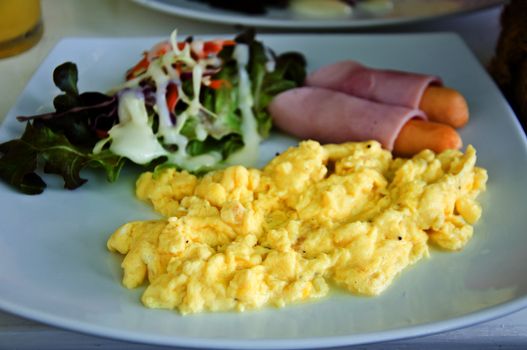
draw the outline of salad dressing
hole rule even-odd
[[[176,69],[173,68],[172,64],[175,60],[174,56],[175,57],[173,53],[169,53],[161,57],[163,67],[166,71],[171,81],[172,82],[177,86],[181,85],[180,75],[179,74]]]
[[[193,80],[193,89],[194,95],[190,101],[187,101],[189,105],[186,110],[179,114],[176,119],[176,125],[170,128],[172,140],[171,144],[177,145],[177,151],[169,157],[169,160],[177,164],[182,164],[187,170],[196,170],[202,167],[208,167],[217,162],[217,155],[202,155],[195,157],[190,156],[186,150],[189,141],[188,138],[181,134],[180,132],[187,120],[192,117],[197,117],[202,106],[199,100],[203,70],[199,63],[196,63],[193,68],[192,78]],[[199,132],[202,141],[206,138],[207,134],[203,127],[202,127]],[[183,99],[188,99],[179,85],[178,87],[178,92]]]
[[[240,164],[246,166],[252,166],[258,161],[259,155],[259,144],[261,140],[258,130],[256,119],[252,110],[253,104],[253,100],[251,92],[251,82],[246,67],[249,61],[249,49],[247,45],[243,44],[237,44],[234,51],[234,56],[237,62],[239,79],[239,107],[242,114],[242,123],[241,128],[244,147],[240,150],[230,156],[227,160],[227,164]]]
[[[159,117],[159,135],[163,137],[165,142],[170,144],[174,143],[174,138],[172,133],[169,132],[172,125],[172,122],[166,100],[167,85],[169,80],[168,77],[159,66],[157,61],[149,65],[148,71],[155,82],[156,86],[156,94],[155,92],[156,103],[155,107]]]
[[[189,114],[193,116],[197,116],[199,112],[200,108],[204,108],[200,102],[199,99],[201,89],[203,74],[203,69],[198,62],[194,67],[192,72],[193,84],[193,98],[188,108]]]
[[[167,155],[167,151],[161,145],[154,134],[151,127],[148,122],[148,117],[144,102],[144,98],[140,97],[133,91],[125,91],[120,98],[119,108],[118,112],[120,123],[114,126],[109,132],[112,142],[110,146],[110,151],[128,158],[134,162],[140,164],[145,164],[159,157]],[[101,142],[98,145],[101,149],[105,142]]]

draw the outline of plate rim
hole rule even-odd
[[[25,307],[10,307],[0,299],[0,310],[6,311],[15,315],[62,329],[92,336],[148,345],[173,346],[210,349],[271,349],[275,350],[290,349],[309,349],[364,345],[384,342],[423,337],[469,327],[496,319],[522,310],[527,308],[527,295],[522,297],[460,316],[436,322],[430,322],[414,326],[397,328],[388,330],[340,336],[332,336],[295,339],[262,339],[206,338],[171,336],[149,335],[122,330],[113,330],[109,331],[102,326],[86,322],[72,321],[67,318],[54,316],[40,311],[36,313]]]

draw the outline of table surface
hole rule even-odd
[[[140,6],[128,0],[93,0],[89,1],[75,0],[42,0],[42,4],[45,32],[41,41],[29,51],[18,56],[0,60],[0,90],[2,94],[0,101],[0,121],[3,119],[40,63],[61,38],[69,36],[113,37],[120,36],[165,36],[177,26],[181,32],[188,34],[232,33],[238,32],[237,28],[227,25],[206,23],[157,12]],[[508,316],[467,328],[426,337],[357,347],[364,350],[383,349],[447,349],[527,349],[527,308]],[[0,311],[0,349],[153,349],[150,346],[123,342],[76,333],[55,328],[28,320]],[[499,32],[499,20],[500,8],[493,8],[467,15],[424,22],[416,24],[408,24],[381,28],[357,29],[353,32],[399,33],[449,31],[458,33],[464,40],[483,65],[487,65],[493,54]],[[279,29],[263,29],[259,32],[285,32]]]

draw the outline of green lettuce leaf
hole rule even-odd
[[[64,187],[68,189],[75,189],[87,181],[80,176],[80,171],[87,166],[103,168],[109,181],[115,181],[124,163],[124,159],[108,151],[104,151],[96,155],[85,149],[72,145],[64,135],[55,132],[43,125],[38,126],[28,121],[23,136],[19,139],[0,144],[0,177],[5,181],[22,192],[28,194],[39,194],[45,189],[46,185],[40,176],[36,172],[38,167],[42,167],[45,173],[58,174],[64,178]]]

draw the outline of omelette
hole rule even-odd
[[[183,314],[232,310],[242,311],[271,306],[279,307],[326,296],[333,285],[358,295],[376,296],[387,289],[403,269],[429,256],[431,245],[446,250],[457,251],[463,248],[473,236],[473,226],[481,216],[482,210],[476,198],[486,187],[487,171],[476,166],[476,150],[470,145],[464,153],[452,149],[439,154],[426,150],[409,159],[395,158],[376,141],[322,145],[314,141],[304,141],[278,155],[261,170],[235,166],[211,172],[201,177],[172,168],[142,174],[136,184],[136,197],[150,203],[165,219],[125,223],[113,233],[107,242],[108,250],[124,255],[122,266],[124,273],[122,282],[127,289],[147,285],[142,297],[143,304],[150,308],[176,309]]]

